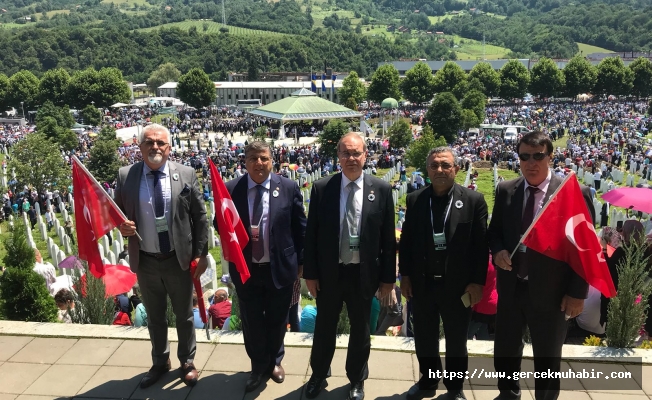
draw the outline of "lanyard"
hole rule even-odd
[[[146,173],[145,175],[145,181],[148,193],[148,196],[150,200],[150,206],[152,209],[154,218],[160,218],[156,216],[156,213],[154,207],[154,203],[155,199],[152,198]],[[167,202],[165,198],[165,195],[163,194],[164,209],[164,213],[163,217],[166,217],[167,209]],[[160,179],[159,180],[158,184],[161,184]],[[157,177],[153,176],[156,181]],[[166,178],[167,180],[167,176],[166,174]]]
[[[448,204],[447,209],[444,220],[444,224],[443,230],[440,234],[445,232],[445,225],[449,215],[453,200],[453,196],[451,193],[451,199],[450,199]],[[434,222],[432,208],[432,198],[430,198],[430,214],[431,224],[433,231],[433,233],[437,234],[438,233],[434,231]]]

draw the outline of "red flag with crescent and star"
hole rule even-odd
[[[607,297],[615,297],[616,291],[602,249],[593,224],[592,219],[575,174],[571,173],[562,183],[538,215],[523,237],[523,242],[527,247],[548,257],[567,263],[577,274]]]
[[[72,178],[73,184],[75,220],[79,257],[87,262],[91,273],[98,278],[103,277],[109,268],[116,267],[113,265],[104,265],[98,247],[97,240],[122,223],[126,219],[118,208],[111,200],[108,194],[92,177],[88,171],[73,157],[72,168]],[[135,274],[133,278],[134,282],[122,292],[128,291],[135,282]]]
[[[229,193],[213,161],[209,159],[211,179],[215,208],[215,216],[221,240],[222,249],[225,260],[234,263],[239,274],[243,285],[251,275],[243,255],[242,250],[248,244],[249,238]]]

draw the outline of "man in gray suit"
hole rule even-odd
[[[153,366],[141,381],[140,388],[145,388],[155,383],[163,374],[171,369],[166,314],[168,295],[176,317],[176,325],[179,341],[178,349],[181,377],[186,385],[192,386],[196,384],[198,374],[193,362],[196,350],[196,343],[192,305],[193,283],[189,267],[192,261],[197,262],[196,279],[207,269],[208,227],[205,206],[194,169],[168,160],[170,149],[170,133],[166,127],[153,123],[143,129],[139,142],[144,161],[120,169],[115,194],[115,202],[124,212],[128,219],[119,228],[122,235],[129,238],[128,248],[130,267],[137,276],[148,317],[148,328],[152,345]],[[135,236],[137,230],[142,241]]]

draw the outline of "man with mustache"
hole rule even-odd
[[[144,161],[119,169],[114,201],[124,212],[128,219],[119,228],[122,235],[129,238],[128,250],[130,267],[137,275],[148,318],[148,328],[152,345],[152,367],[140,383],[141,389],[153,385],[163,374],[171,369],[166,313],[168,296],[176,317],[176,325],[179,341],[177,355],[181,365],[180,377],[187,386],[195,386],[198,374],[193,362],[195,357],[196,343],[192,305],[193,283],[189,268],[192,261],[198,263],[194,277],[198,279],[207,268],[208,238],[208,227],[205,206],[194,169],[168,160],[171,140],[168,129],[158,124],[150,124],[143,129],[139,139],[139,145]],[[136,230],[143,241],[137,240]]]

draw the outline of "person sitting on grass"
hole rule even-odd
[[[71,291],[67,289],[61,289],[55,294],[54,299],[56,304],[59,309],[57,317],[60,322],[67,323],[72,323],[72,319],[70,313],[75,307],[74,299],[73,295]]]

